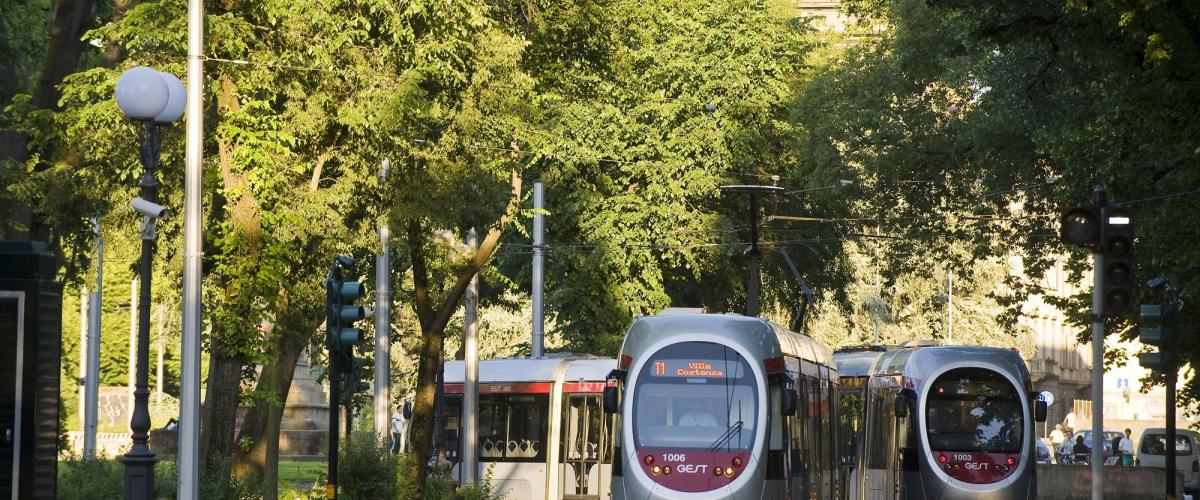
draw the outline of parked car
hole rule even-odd
[[[1192,492],[1200,490],[1200,435],[1193,431],[1184,429],[1177,429],[1175,448],[1176,460],[1176,470],[1183,474],[1184,481],[1182,486],[1185,492]],[[1145,467],[1166,468],[1166,428],[1148,428],[1142,434],[1137,449],[1139,464]]]
[[[1036,448],[1036,463],[1041,464],[1055,464],[1055,458],[1051,452],[1049,447],[1044,438],[1039,438],[1035,440]]]
[[[1071,463],[1072,449],[1078,436],[1083,436],[1084,444],[1090,448],[1092,445],[1092,432],[1090,429],[1076,432],[1067,440],[1062,443],[1056,451],[1056,457],[1059,463]],[[1112,442],[1114,438],[1119,438],[1124,436],[1123,432],[1107,430],[1103,432],[1103,456],[1106,460],[1113,455],[1112,446]],[[1090,461],[1090,454],[1088,458]]]

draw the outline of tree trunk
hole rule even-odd
[[[58,0],[54,6],[54,14],[50,27],[48,43],[33,93],[32,105],[40,109],[57,110],[60,93],[58,87],[66,76],[76,71],[82,54],[88,43],[81,38],[92,26],[94,6],[94,0]],[[25,227],[25,231],[16,231],[5,235],[5,239],[30,239],[49,243],[50,229],[26,206],[0,206],[0,214],[10,221]],[[0,160],[8,160],[18,165],[22,165],[29,160],[28,137],[22,134],[4,133],[0,137]],[[0,69],[0,77],[13,70],[10,62],[5,62]],[[6,95],[0,105],[0,110],[7,105],[11,95]],[[43,152],[43,158],[53,158],[52,152]]]
[[[275,500],[278,496],[278,479],[279,445],[282,418],[297,362],[306,344],[305,332],[315,331],[315,326],[285,329],[284,325],[277,325],[277,335],[272,338],[270,349],[273,354],[263,368],[255,391],[269,395],[275,400],[251,407],[244,418],[238,442],[250,442],[249,448],[237,453],[233,472],[239,476],[254,475],[262,480],[264,500]]]
[[[223,478],[229,475],[228,461],[233,455],[236,449],[235,434],[237,408],[240,398],[240,382],[243,363],[237,357],[228,355],[217,345],[211,351],[208,377],[201,422],[201,455],[205,459],[207,472]]]
[[[435,309],[429,291],[429,272],[426,262],[425,248],[430,237],[429,233],[418,221],[410,220],[407,226],[409,252],[414,286],[414,309],[421,327],[422,337],[418,355],[418,373],[413,412],[412,447],[416,456],[416,472],[417,498],[423,498],[426,479],[429,473],[428,461],[431,456],[434,431],[434,409],[436,373],[440,370],[444,345],[444,330],[452,315],[457,311],[459,302],[471,280],[490,259],[497,248],[504,228],[515,214],[520,201],[522,178],[515,169],[511,175],[511,195],[505,211],[483,239],[473,257],[457,275],[457,280]]]

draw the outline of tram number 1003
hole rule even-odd
[[[681,453],[668,453],[662,455],[664,462],[682,462],[686,461],[686,455]]]

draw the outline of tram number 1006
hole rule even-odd
[[[668,453],[663,455],[663,462],[682,462],[686,461],[686,455],[681,453]]]

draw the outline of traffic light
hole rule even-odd
[[[354,395],[362,393],[369,390],[370,386],[366,381],[366,376],[367,360],[353,357],[353,351],[347,351],[347,361],[341,366],[345,367],[344,376],[341,380],[343,384],[341,392],[342,404],[348,406],[352,403]]]
[[[364,307],[353,303],[364,295],[364,287],[362,283],[353,281],[349,282],[343,281],[341,273],[343,267],[353,267],[353,260],[345,256],[339,256],[331,268],[330,277],[326,280],[327,302],[327,330],[326,347],[331,351],[343,351],[350,350],[364,339],[361,329],[352,327],[353,322],[364,319],[366,314]]]
[[[1171,364],[1168,358],[1174,348],[1174,332],[1171,332],[1171,320],[1174,315],[1170,306],[1166,307],[1155,305],[1147,306],[1143,305],[1141,309],[1141,326],[1138,333],[1138,338],[1142,344],[1151,345],[1158,348],[1157,353],[1142,353],[1138,355],[1138,365],[1156,372],[1167,372]]]
[[[1060,237],[1066,243],[1077,245],[1095,252],[1099,249],[1101,223],[1100,225],[1101,212],[1096,205],[1088,204],[1077,206],[1065,212],[1060,221]]]
[[[1119,207],[1105,207],[1102,211],[1102,226],[1100,234],[1102,244],[1101,251],[1104,255],[1103,306],[1101,314],[1105,316],[1122,316],[1131,312],[1135,294],[1135,287],[1133,263],[1133,226],[1129,211]]]

